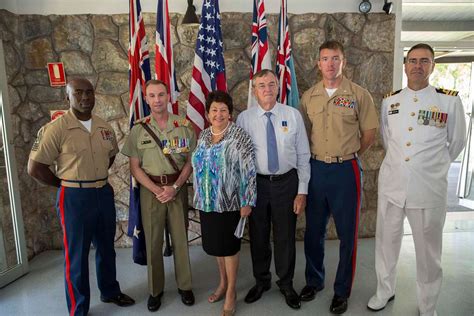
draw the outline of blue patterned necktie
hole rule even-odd
[[[265,115],[267,118],[266,130],[267,146],[268,169],[271,174],[275,174],[279,169],[279,163],[276,138],[274,127],[271,118],[272,112],[266,112]]]

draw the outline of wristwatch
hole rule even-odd
[[[179,190],[179,186],[175,183],[171,186],[177,191]]]

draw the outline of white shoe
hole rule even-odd
[[[382,310],[386,307],[387,303],[395,299],[395,295],[392,296],[386,299],[381,299],[376,295],[375,295],[371,297],[367,305],[367,308],[370,310],[375,312],[378,311]]]
[[[434,313],[421,313],[420,311],[420,316],[437,316],[437,313],[435,309]]]

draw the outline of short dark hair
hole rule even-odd
[[[166,89],[166,91],[168,91],[168,87],[166,83],[161,80],[153,79],[149,80],[148,80],[145,85],[145,92],[147,88],[151,85],[163,85]]]
[[[272,74],[277,80],[278,82],[278,77],[274,71],[270,69],[262,69],[253,75],[252,82],[252,87],[256,86],[255,85],[255,81],[258,77],[259,78],[263,77],[269,74]]]
[[[342,53],[343,56],[345,56],[345,52],[342,43],[339,42],[335,40],[331,40],[324,42],[319,48],[319,55],[323,49],[338,50]]]
[[[415,45],[410,48],[407,54],[407,59],[409,55],[413,50],[420,49],[424,49],[430,51],[431,54],[434,61],[434,52],[433,48],[429,45],[425,43],[420,43]]]
[[[214,102],[220,102],[226,104],[230,114],[232,114],[233,108],[233,101],[231,96],[227,92],[218,90],[217,90],[210,92],[206,100],[205,104],[206,112],[209,112],[211,104]]]

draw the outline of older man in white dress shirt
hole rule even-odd
[[[270,243],[270,231],[273,226],[273,233],[276,273],[279,278],[277,284],[285,298],[287,304],[294,309],[300,309],[300,299],[293,287],[293,279],[296,255],[295,246],[295,235],[297,215],[304,211],[310,175],[310,167],[309,163],[310,155],[308,139],[300,112],[292,107],[277,103],[278,85],[276,74],[270,70],[263,70],[254,75],[252,85],[254,94],[259,104],[239,114],[237,122],[251,137],[255,147],[257,174],[257,203],[250,216],[249,227],[253,272],[257,284],[250,289],[245,299],[247,303],[256,302],[271,286],[271,277],[270,268],[272,253]]]

